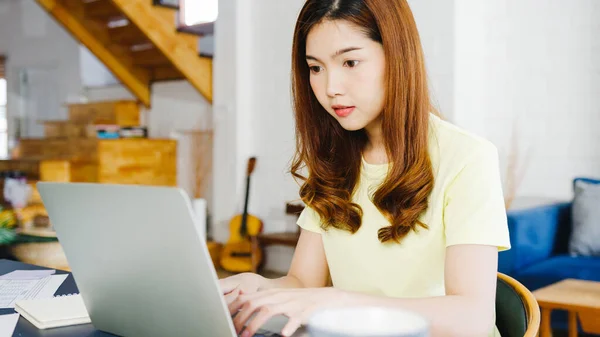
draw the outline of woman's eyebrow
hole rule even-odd
[[[363,49],[360,47],[346,47],[348,48],[344,48],[337,51],[332,55],[331,54],[331,58],[334,58],[339,56],[345,53],[349,53],[347,52]],[[320,61],[319,59],[315,57],[310,55],[306,55],[306,59],[309,60]]]

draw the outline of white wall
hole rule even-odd
[[[56,74],[56,90],[58,97],[54,102],[64,102],[76,100],[80,94],[81,84],[78,66],[79,62],[78,45],[59,25],[32,0],[5,0],[0,3],[0,53],[7,55],[8,104],[9,122],[9,133],[13,133],[15,129],[11,118],[20,113],[19,96],[19,68],[41,68],[50,70]],[[66,118],[66,108],[62,106],[54,107],[57,112],[57,118]]]
[[[216,240],[223,241],[229,236],[227,224],[232,216],[241,212],[245,186],[244,175],[248,157],[257,156],[257,166],[252,178],[249,211],[262,219],[265,225],[265,232],[296,230],[294,217],[285,215],[285,202],[296,200],[298,196],[298,187],[287,172],[294,149],[294,130],[290,96],[290,67],[292,35],[297,15],[302,5],[303,0],[264,0],[253,2],[244,0],[230,1],[222,0],[220,4],[219,15],[215,29],[215,60],[214,67],[215,87],[214,114],[216,138],[214,162],[215,178],[214,232]],[[290,255],[288,250],[284,250],[284,254],[277,254],[282,248],[269,249],[267,269],[287,270]]]
[[[416,21],[423,47],[429,80],[430,90],[433,102],[443,116],[448,119],[453,119],[455,93],[454,89],[455,71],[455,19],[454,12],[455,2],[461,0],[408,0],[410,6]]]
[[[600,107],[600,23],[597,19],[600,14],[600,3],[593,0],[552,1],[515,0],[457,1],[455,11],[456,66],[455,71],[455,122],[490,139],[501,149],[502,164],[507,166],[513,122],[517,125],[517,143],[520,157],[518,164],[527,166],[517,196],[529,198],[567,199],[571,197],[571,181],[574,176],[585,175],[600,176]]]
[[[113,86],[119,84],[119,80],[114,75],[98,58],[83,45],[80,45],[79,54],[80,52],[80,74],[83,87],[102,87]]]

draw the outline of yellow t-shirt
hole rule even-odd
[[[461,244],[479,244],[496,246],[501,250],[510,249],[510,243],[496,147],[491,143],[467,132],[431,114],[430,118],[428,147],[434,175],[434,186],[430,195],[428,209],[419,219],[430,228],[418,227],[418,232],[411,231],[400,244],[383,244],[378,240],[377,231],[390,223],[377,209],[369,197],[384,179],[387,172],[387,164],[378,165],[370,164],[363,160],[359,184],[352,200],[361,206],[363,213],[362,225],[355,234],[332,228],[325,231],[320,228],[319,215],[307,206],[298,219],[298,225],[307,230],[321,233],[327,260],[334,287],[345,290],[394,297],[407,298],[445,296],[444,275],[445,251],[447,246]],[[499,335],[496,329],[490,336]],[[399,268],[389,268],[396,264]]]

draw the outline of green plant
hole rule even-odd
[[[17,235],[15,230],[16,222],[15,216],[13,212],[9,210],[4,210],[2,206],[0,206],[0,245],[4,245],[12,243],[16,238]]]

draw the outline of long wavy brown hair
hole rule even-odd
[[[373,203],[391,224],[378,230],[378,239],[382,242],[400,242],[410,231],[427,225],[419,221],[419,217],[427,208],[429,195],[433,187],[433,174],[427,147],[428,139],[428,118],[431,107],[422,49],[418,32],[412,13],[406,0],[307,0],[299,15],[295,29],[292,54],[292,93],[296,126],[296,151],[291,167],[292,176],[301,181],[300,196],[304,203],[319,214],[323,230],[332,227],[355,233],[361,226],[362,210],[358,204],[351,202],[360,175],[362,153],[368,140],[365,130],[347,131],[320,105],[310,86],[309,69],[305,58],[307,35],[314,26],[326,20],[344,20],[360,27],[369,38],[382,44],[386,61],[386,89],[382,120],[382,129],[389,165],[387,176],[372,196]],[[307,178],[300,172],[307,169]]]

